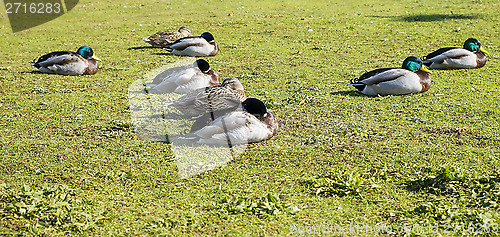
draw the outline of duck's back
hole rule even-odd
[[[446,52],[454,49],[461,49],[458,47],[443,47],[445,48],[441,48],[429,54],[423,58],[424,60],[433,58]]]
[[[392,80],[386,81],[371,85],[367,86],[363,92],[365,94],[374,96],[379,95],[383,96],[388,95],[401,95],[419,92],[422,90],[422,86],[420,83],[420,78],[416,73],[410,72],[410,73],[403,75]]]
[[[32,65],[38,68],[45,62],[46,64],[50,62],[56,62],[53,60],[50,59],[59,59],[62,61],[63,61],[65,57],[67,62],[69,60],[73,57],[79,58],[80,56],[77,54],[73,52],[67,51],[56,51],[44,55],[40,57],[39,57],[37,61],[33,61]],[[60,57],[63,56],[64,56],[64,58]]]
[[[264,124],[254,116],[244,111],[235,111],[226,116],[220,117],[208,125],[194,133],[201,138],[199,143],[210,144],[216,144],[223,145],[228,143],[228,141],[232,144],[245,144],[257,141],[268,139],[268,135],[269,131],[266,125]]]

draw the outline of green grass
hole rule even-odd
[[[13,34],[2,6],[0,18],[0,151],[0,235],[31,235],[64,236],[70,234],[86,236],[209,235],[287,235],[296,230],[311,232],[316,225],[347,226],[359,223],[399,226],[432,223],[446,236],[462,234],[452,231],[454,223],[465,226],[499,222],[500,114],[498,56],[500,17],[498,2],[493,0],[427,1],[242,1],[150,1],[142,4],[135,1],[88,1],[84,0],[68,13],[46,24]],[[167,143],[141,141],[135,137],[128,107],[128,86],[150,71],[180,59],[159,49],[139,48],[147,45],[140,40],[159,30],[176,29],[183,25],[189,26],[195,35],[210,30],[221,47],[220,54],[207,60],[223,78],[234,76],[241,80],[248,96],[261,98],[279,118],[280,128],[278,135],[269,141],[250,145],[240,157],[224,166],[191,178],[179,179],[174,158]],[[489,52],[487,65],[483,69],[433,72],[431,89],[426,93],[406,96],[368,97],[358,94],[347,82],[365,72],[380,67],[398,67],[408,55],[423,56],[439,47],[461,46],[468,37],[478,38]],[[38,56],[55,50],[75,50],[82,45],[91,46],[102,61],[97,75],[77,77],[37,74],[29,63]],[[351,235],[371,235],[365,231]]]

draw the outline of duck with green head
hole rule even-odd
[[[98,72],[98,65],[97,61],[101,60],[95,56],[94,57],[93,51],[90,47],[86,46],[81,46],[76,52],[64,51],[60,51],[52,52],[48,54],[41,56],[36,62],[34,61],[30,64],[37,68],[41,72],[46,73],[66,75],[92,75]]]
[[[349,85],[352,85],[362,93],[366,95],[375,96],[396,95],[400,95],[423,92],[429,90],[431,84],[431,80],[428,74],[429,70],[424,66],[422,60],[419,58],[414,56],[410,56],[403,61],[402,68],[384,68],[373,70],[362,75],[357,79],[353,80]]]
[[[439,49],[427,55],[424,59],[424,65],[428,66],[431,69],[461,69],[480,68],[485,65],[487,60],[486,55],[488,52],[482,48],[481,44],[478,39],[470,38],[465,41],[463,48],[457,47],[447,47]]]

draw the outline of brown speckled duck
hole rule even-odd
[[[147,38],[143,38],[144,41],[150,44],[154,47],[163,48],[170,44],[174,43],[176,40],[187,37],[193,36],[190,29],[186,26],[182,26],[178,31],[160,31],[154,34]]]
[[[220,85],[203,88],[196,90],[166,104],[175,108],[185,115],[193,117],[201,115],[208,112],[234,107],[239,105],[246,99],[241,82],[236,78],[226,78]]]

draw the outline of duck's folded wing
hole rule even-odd
[[[59,65],[68,64],[74,62],[82,61],[83,58],[77,54],[76,53],[68,52],[69,53],[61,54],[53,54],[53,55],[49,57],[45,55],[40,58],[36,64],[37,64],[41,67],[47,67],[55,65]]]
[[[249,114],[242,111],[236,111],[223,116],[218,118],[213,121],[208,125],[197,131],[193,133],[202,138],[210,138],[216,134],[224,133],[242,126],[246,126],[247,122],[250,118]]]
[[[182,38],[183,38],[183,34],[177,31],[168,31],[161,35],[161,38],[166,42],[174,42],[179,39]]]
[[[448,59],[454,59],[472,55],[473,53],[465,49],[461,48],[451,48],[451,49],[444,51],[444,52],[433,57],[429,57],[428,56],[426,60],[424,60],[424,64],[429,63],[438,63],[440,64],[444,62]]]
[[[142,40],[149,43],[153,43],[159,39],[159,34],[157,34],[161,32],[158,32],[146,38],[142,38]]]
[[[237,111],[217,119],[207,126],[199,130],[195,133],[200,139],[197,143],[211,144],[224,145],[233,144],[231,145],[242,144],[246,144],[267,139],[266,128],[257,118],[243,111]]]
[[[187,64],[189,65],[185,65],[176,67],[169,68],[165,70],[160,73],[154,78],[152,83],[155,84],[159,84],[163,81],[168,79],[173,75],[185,70],[190,69],[188,68],[193,68],[193,65],[191,64]]]
[[[190,78],[190,80],[182,84],[179,84],[174,92],[180,94],[185,94],[190,93],[190,92],[200,88],[205,88],[211,86],[210,81],[210,76],[199,73]]]
[[[225,116],[218,118],[209,125],[194,133],[201,139],[197,143],[225,145],[230,144],[234,145],[239,144],[246,144],[260,141],[268,139],[274,134],[267,128],[267,126],[260,121],[254,116],[242,111],[237,111]]]
[[[411,72],[405,69],[395,68],[391,68],[393,69],[385,69],[378,73],[369,74],[372,76],[367,77],[363,75],[361,78],[365,78],[363,79],[358,81],[358,83],[361,83],[367,85],[372,85],[377,84],[388,81],[394,80]],[[372,72],[367,72],[370,73]]]
[[[55,51],[42,56],[38,58],[36,62],[34,61],[32,62],[37,63],[42,62],[52,57],[54,57],[66,54],[75,54],[75,53],[68,51]]]
[[[448,51],[453,49],[457,49],[459,47],[443,47],[445,48],[441,48],[433,52],[422,58],[424,60],[430,59],[442,54]]]
[[[181,86],[187,86],[190,82],[197,74],[194,68],[187,68],[186,70],[180,71],[169,76],[163,79],[163,81],[152,88],[155,90],[169,93],[174,92],[184,93],[190,91],[188,90],[178,88]]]
[[[165,48],[175,50],[181,51],[189,47],[194,46],[202,46],[206,44],[207,43],[205,39],[198,37],[186,37],[188,38],[183,38],[178,40]]]
[[[242,100],[235,95],[233,94],[223,94],[216,97],[217,101],[221,106],[221,107],[225,108],[233,107],[241,105]],[[221,109],[223,108],[219,108]]]
[[[231,113],[237,111],[242,111],[242,107],[240,105],[239,107],[235,107],[222,110],[218,110],[206,113],[203,114],[195,118],[195,120],[191,127],[190,132],[191,133],[193,133],[203,128],[211,123],[216,119],[223,116],[226,116]]]
[[[149,39],[153,40],[157,40],[160,39],[165,36],[171,34],[171,32],[169,31],[159,31],[149,37]]]
[[[194,107],[200,108],[200,110],[204,110],[208,111],[219,110],[234,107],[241,105],[241,99],[236,96],[232,93],[221,93],[217,94],[211,93],[204,93],[199,96],[194,102]],[[223,91],[227,91],[222,89],[221,89]]]
[[[144,41],[151,44],[152,46],[157,47],[164,47],[169,44],[174,42],[175,40],[180,38],[181,37],[182,37],[178,31],[176,36],[174,32],[166,31],[160,31],[156,33],[147,38],[143,38]]]
[[[192,80],[193,80],[194,77],[199,76],[200,76],[201,72],[195,68],[189,68],[185,70],[172,75],[171,78],[167,79],[170,81],[174,81],[177,85],[182,85],[187,83]]]
[[[190,107],[194,107],[196,101],[204,95],[206,94],[206,92],[204,88],[200,88],[200,89],[195,90],[175,100],[166,103],[167,106],[170,106],[178,108]]]

